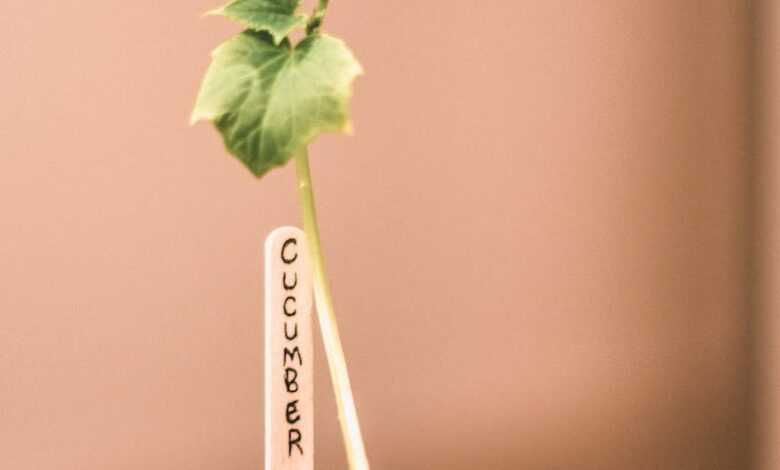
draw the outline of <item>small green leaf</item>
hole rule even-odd
[[[349,102],[352,82],[363,70],[345,44],[341,40],[325,35],[311,35],[292,48],[287,40],[276,46],[267,34],[247,30],[222,44],[212,53],[212,62],[205,76],[192,117],[192,121],[211,120],[221,133],[228,151],[238,157],[257,177],[274,167],[283,165],[294,155],[304,150],[307,145],[323,132],[349,132],[351,128],[349,113]]]
[[[218,9],[209,12],[206,14],[226,16],[241,23],[248,28],[258,31],[268,31],[273,37],[277,45],[294,30],[304,26],[307,22],[306,15],[295,13],[301,0],[234,0],[228,4]]]

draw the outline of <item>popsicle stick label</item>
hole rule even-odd
[[[265,241],[265,470],[312,470],[314,445],[313,399],[312,280],[311,269],[304,234],[300,229],[293,227],[281,227],[271,233]]]

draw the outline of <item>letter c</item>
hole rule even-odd
[[[291,238],[285,241],[282,247],[281,253],[281,257],[282,261],[286,264],[291,264],[297,260],[298,256],[297,250],[291,257],[287,257],[286,252],[289,245],[297,246],[297,239]]]

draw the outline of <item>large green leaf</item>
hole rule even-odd
[[[209,12],[207,14],[222,15],[235,20],[249,28],[258,31],[267,31],[272,35],[277,45],[294,30],[305,25],[307,21],[306,15],[295,13],[301,0],[234,0],[225,6]]]
[[[192,117],[192,121],[206,120],[213,121],[223,137],[227,149],[245,163],[255,175],[260,176],[275,166],[281,166],[323,132],[350,132],[349,102],[352,82],[363,70],[345,44],[336,38],[318,34],[307,37],[292,49],[287,40],[276,46],[267,34],[247,30],[224,43],[214,51],[212,62],[205,76]]]

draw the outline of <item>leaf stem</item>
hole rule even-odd
[[[308,156],[308,152],[305,148],[301,153],[295,156],[299,197],[302,210],[304,230],[307,238],[309,251],[312,261],[315,303],[337,404],[340,424],[350,470],[370,470],[362,438],[345,359],[338,331],[329,284],[326,275],[317,219]]]
[[[328,6],[329,0],[319,0],[318,4],[313,13],[307,25],[306,29],[307,35],[310,35],[318,33],[320,28],[322,25],[326,11]]]

